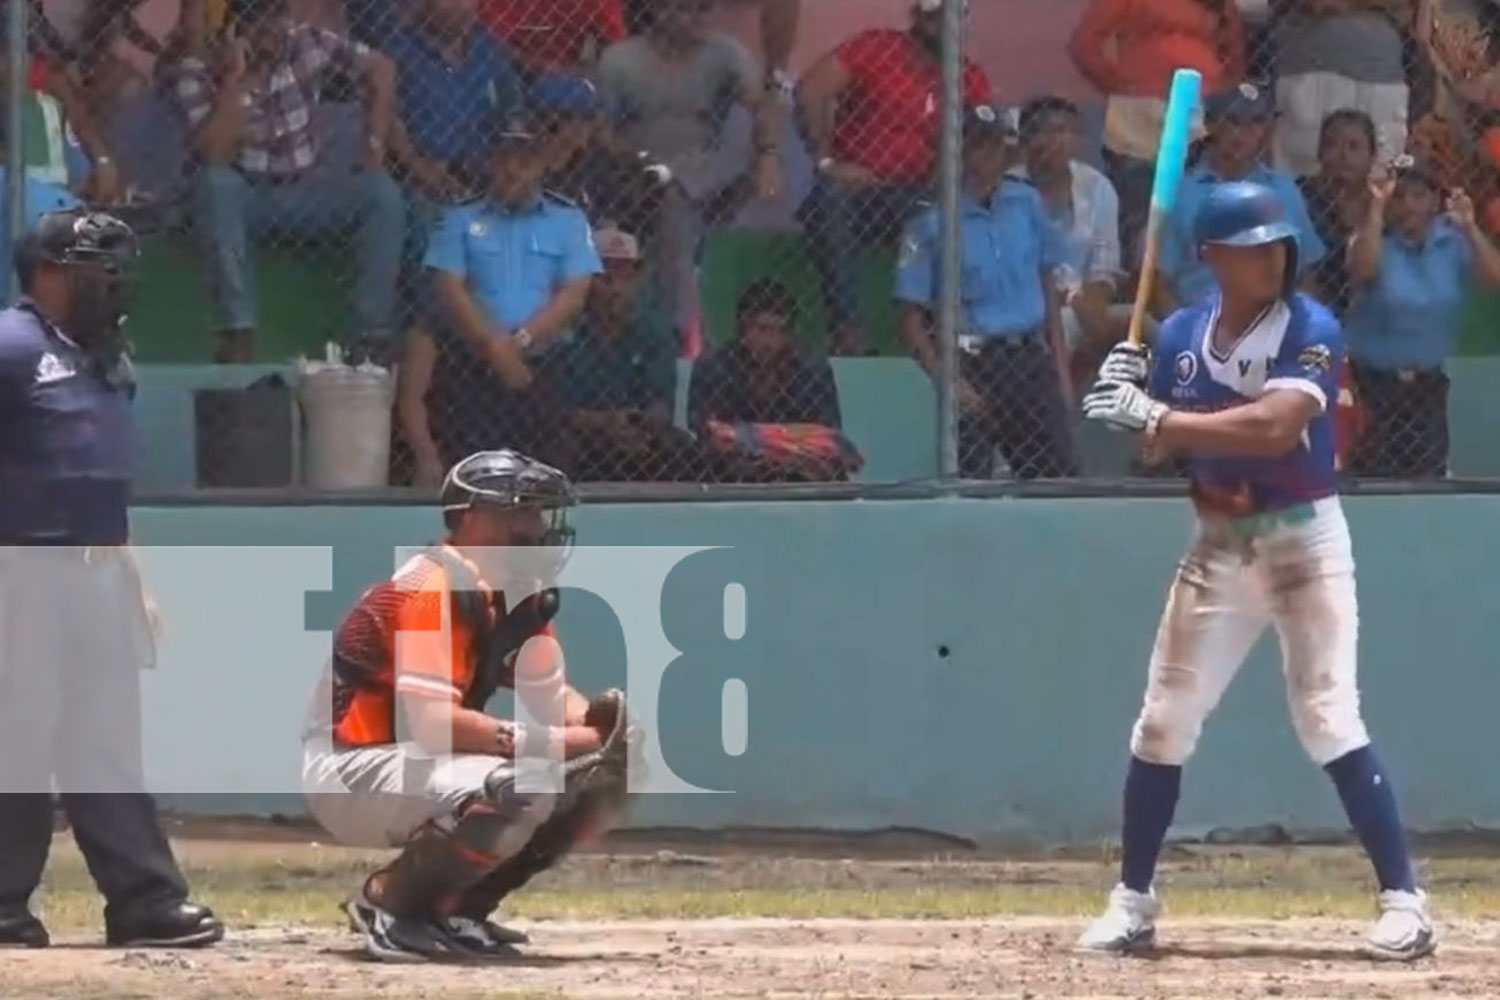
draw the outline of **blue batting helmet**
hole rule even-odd
[[[1196,245],[1257,246],[1283,241],[1288,241],[1287,281],[1289,290],[1294,284],[1297,271],[1297,229],[1288,218],[1283,202],[1270,188],[1249,181],[1216,184],[1199,210],[1194,221],[1194,235]]]

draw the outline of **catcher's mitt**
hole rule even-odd
[[[476,889],[487,914],[501,899],[556,863],[572,849],[604,833],[623,810],[628,794],[627,779],[633,744],[639,741],[639,733],[630,726],[624,694],[613,688],[591,699],[585,723],[599,730],[603,741],[599,749],[564,763],[565,785],[551,816],[539,826],[522,850],[492,871]]]

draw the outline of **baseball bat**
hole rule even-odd
[[[1146,230],[1142,267],[1129,325],[1128,338],[1130,343],[1140,346],[1155,273],[1162,228],[1174,205],[1184,170],[1193,115],[1200,98],[1201,74],[1195,70],[1182,68],[1175,71],[1171,82],[1157,157]]]

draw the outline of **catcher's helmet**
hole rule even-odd
[[[549,526],[544,536],[535,540],[540,545],[565,547],[571,544],[575,532],[567,523],[567,509],[577,503],[577,496],[567,475],[558,469],[510,449],[477,452],[461,460],[450,469],[441,488],[440,503],[446,517],[478,505],[509,509],[537,508],[549,512]]]
[[[565,508],[577,502],[571,482],[562,471],[511,449],[476,452],[461,460],[450,469],[442,486],[441,503],[443,511],[466,509],[476,504],[515,507]]]

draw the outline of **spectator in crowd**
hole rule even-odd
[[[1407,76],[1403,28],[1412,22],[1410,0],[1277,0],[1278,16],[1274,23],[1277,118],[1274,140],[1276,166],[1301,177],[1315,173],[1319,166],[1320,135],[1325,118],[1336,109],[1351,108],[1365,112],[1375,124],[1377,155],[1386,160],[1405,149],[1410,91]]]
[[[960,417],[959,468],[965,478],[988,478],[997,447],[1015,475],[1023,479],[1077,475],[1069,417],[1070,376],[1054,273],[1069,257],[1061,232],[1051,223],[1037,189],[1029,182],[1006,176],[1008,130],[1001,116],[988,104],[967,110],[963,138],[963,191],[960,226],[962,319],[959,397]],[[940,290],[938,209],[929,206],[908,225],[901,249],[895,285],[902,338],[924,371],[936,380],[941,360],[930,329]]]
[[[793,95],[795,83],[788,70],[797,39],[802,9],[802,0],[727,0],[724,6],[725,13],[730,13],[736,8],[755,7],[758,13],[761,56],[765,64],[767,92],[783,102],[790,100]],[[625,0],[626,25],[630,34],[645,34],[654,20],[653,0]]]
[[[1444,187],[1463,186],[1475,201],[1481,224],[1492,238],[1500,238],[1500,5],[1490,0],[1474,3],[1416,0],[1415,35],[1418,48],[1432,71],[1432,99],[1412,102],[1425,111],[1412,126],[1407,150],[1435,171]]]
[[[1206,294],[1215,286],[1211,273],[1199,257],[1193,241],[1193,223],[1201,204],[1216,183],[1241,180],[1251,181],[1270,188],[1285,202],[1290,220],[1298,230],[1298,263],[1307,289],[1313,290],[1309,271],[1323,259],[1327,250],[1310,218],[1295,180],[1289,174],[1267,167],[1264,161],[1275,111],[1274,98],[1268,89],[1248,82],[1213,95],[1205,101],[1205,123],[1208,134],[1199,161],[1184,175],[1172,213],[1163,229],[1159,264],[1160,272],[1155,283],[1155,313],[1160,318]]]
[[[1321,127],[1318,147],[1319,169],[1316,175],[1300,178],[1298,182],[1311,219],[1327,252],[1311,272],[1316,280],[1317,297],[1340,316],[1349,306],[1351,288],[1346,255],[1350,238],[1368,216],[1370,197],[1369,177],[1376,163],[1376,129],[1373,121],[1364,111],[1344,107],[1328,114]]]
[[[738,481],[811,481],[843,479],[862,461],[841,433],[841,418],[835,378],[827,360],[804,359],[791,338],[796,311],[789,289],[775,280],[762,280],[747,287],[737,300],[737,335],[727,344],[713,350],[694,365],[689,386],[689,425],[716,455],[710,478]]]
[[[1210,94],[1242,82],[1246,64],[1245,29],[1235,0],[1091,0],[1069,42],[1068,51],[1081,73],[1107,97],[1104,149],[1106,167],[1121,201],[1121,232],[1127,256],[1138,260],[1154,174],[1154,162],[1172,73],[1178,68],[1191,68],[1201,72],[1203,93]]]
[[[517,52],[528,74],[537,74],[551,70],[579,74],[591,70],[607,47],[627,37],[623,0],[481,0],[480,18]]]
[[[762,76],[749,52],[730,35],[705,31],[704,18],[717,0],[657,0],[657,16],[649,34],[612,45],[599,61],[599,85],[608,105],[613,109],[621,138],[633,149],[647,153],[669,167],[674,181],[663,191],[660,220],[650,251],[660,304],[679,332],[688,329],[697,306],[695,257],[704,228],[732,218],[750,197],[775,198],[781,185],[780,126],[771,101],[765,99]],[[754,139],[748,164],[724,145],[726,119],[737,102],[754,116]]]
[[[1054,271],[1054,282],[1061,300],[1063,329],[1070,358],[1087,359],[1089,371],[1079,371],[1079,379],[1090,379],[1105,351],[1122,337],[1128,317],[1128,307],[1111,310],[1122,273],[1118,222],[1119,198],[1105,175],[1080,159],[1082,120],[1076,104],[1059,97],[1043,97],[1024,104],[1018,117],[1022,160],[1009,174],[1034,184],[1051,219],[1064,235],[1068,259]]]
[[[941,3],[936,0],[918,0],[914,5],[909,30],[875,29],[858,33],[818,60],[803,76],[797,88],[797,119],[817,170],[813,187],[801,210],[813,259],[819,270],[831,325],[833,351],[843,354],[864,354],[867,345],[857,303],[862,249],[884,243],[898,233],[917,202],[927,194],[934,179],[937,141],[941,127]],[[981,68],[966,58],[962,69],[965,101],[977,105],[992,100],[990,82]]]
[[[548,156],[546,145],[525,119],[514,118],[504,123],[496,137],[492,181],[487,199],[448,209],[430,238],[425,263],[432,272],[433,315],[431,333],[443,364],[434,366],[433,403],[428,412],[442,465],[477,450],[509,446],[542,457],[554,455],[560,409],[548,364],[559,343],[570,332],[585,303],[592,278],[602,270],[586,217],[576,206],[540,187]]]
[[[400,115],[392,125],[390,148],[416,195],[430,203],[451,203],[486,186],[487,161],[491,143],[486,133],[496,120],[524,110],[525,93],[513,55],[476,21],[477,0],[423,0],[412,25],[395,29],[384,49],[397,70]]]
[[[256,317],[250,238],[270,230],[320,236],[353,224],[356,277],[351,298],[360,341],[376,345],[390,340],[406,212],[400,189],[385,168],[387,143],[395,107],[395,73],[389,58],[345,37],[292,20],[283,0],[230,0],[232,22],[222,40],[213,70],[203,59],[188,55],[174,77],[174,94],[189,126],[197,166],[192,195],[195,228],[204,254],[221,342],[215,358],[221,362],[250,362],[254,356]],[[318,170],[323,141],[313,115],[322,78],[334,70],[366,82],[367,144],[359,169],[348,175]]]
[[[26,89],[30,99],[23,105],[23,154],[28,165],[28,175],[36,180],[70,188],[78,196],[96,204],[116,204],[124,198],[125,187],[103,129],[92,110],[79,67],[48,21],[39,18],[30,23]],[[8,69],[0,66],[0,98],[9,92]]]
[[[596,225],[610,224],[625,230],[640,242],[649,243],[654,237],[664,189],[671,170],[645,154],[630,150],[609,127],[602,98],[591,81],[567,74],[549,73],[536,78],[530,89],[530,102],[551,151],[544,186],[574,201]]]
[[[1372,175],[1369,208],[1350,245],[1347,264],[1357,291],[1344,325],[1359,396],[1369,413],[1369,426],[1350,464],[1357,475],[1396,478],[1434,478],[1446,475],[1449,444],[1447,418],[1449,381],[1443,366],[1454,349],[1460,308],[1476,284],[1492,289],[1500,286],[1500,249],[1478,228],[1471,199],[1461,190],[1452,191],[1443,217],[1443,192],[1431,170],[1405,156],[1393,163],[1394,173],[1378,168]]]
[[[669,330],[653,319],[640,302],[642,260],[638,240],[617,228],[595,231],[594,240],[603,264],[603,273],[593,282],[577,337],[560,351],[558,380],[567,410],[567,445],[563,463],[576,481],[661,481],[691,478],[704,472],[704,463],[694,458],[692,436],[672,426],[676,378],[676,350]]]
[[[78,207],[82,204],[66,187],[36,178],[28,172],[26,179],[26,218],[25,231],[29,232],[35,229],[38,220],[43,214]],[[15,279],[13,264],[13,250],[9,232],[0,232],[0,259],[6,263],[0,269],[0,301],[9,303],[12,283]],[[5,116],[0,116],[0,190],[8,190],[7,140]]]

